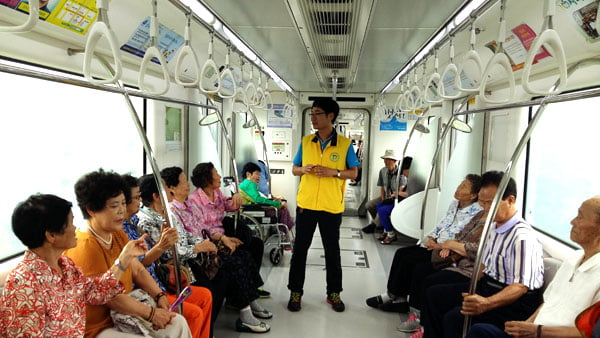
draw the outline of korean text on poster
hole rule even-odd
[[[46,2],[41,1],[39,15],[40,19],[52,24],[76,33],[82,34],[86,34],[91,25],[97,18],[97,10],[95,4],[95,0],[51,0]],[[29,4],[28,0],[0,0],[0,4],[13,8],[21,12],[29,13]]]
[[[144,56],[146,50],[150,47],[151,41],[149,30],[150,30],[150,17],[146,17],[134,31],[125,44],[120,49],[137,56],[142,57]],[[161,24],[159,24],[159,32],[157,37],[158,41],[158,47],[165,57],[166,61],[169,62],[174,56],[176,52],[184,43],[184,38],[175,32]],[[152,62],[159,63],[156,58],[152,58]]]
[[[273,104],[271,109],[267,109],[267,127],[272,128],[292,128],[292,115],[291,111],[284,109],[286,105],[282,104]]]

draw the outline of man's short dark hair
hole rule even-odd
[[[334,115],[332,122],[335,122],[339,114],[339,107],[338,103],[334,100],[330,98],[319,98],[315,100],[314,99],[312,106],[313,107],[317,107],[323,109],[324,112],[328,114],[329,113],[333,113]]]
[[[125,193],[127,189],[120,175],[111,171],[107,172],[100,168],[99,170],[86,174],[77,181],[75,185],[75,192],[77,199],[78,205],[85,219],[89,219],[91,217],[86,209],[96,212],[105,208],[108,199],[113,198]]]
[[[35,249],[42,246],[46,239],[45,235],[46,231],[55,234],[63,234],[65,230],[67,219],[72,207],[72,203],[55,195],[45,194],[37,194],[31,196],[26,200],[18,204],[14,210],[12,216],[12,229],[14,233],[24,245],[30,249]]]
[[[212,171],[214,169],[214,165],[210,162],[205,162],[203,163],[198,163],[193,170],[191,178],[193,184],[196,188],[200,188],[202,189],[207,187],[211,184],[213,180]]]
[[[249,173],[251,174],[257,171],[261,172],[261,168],[255,163],[253,162],[249,162],[245,164],[242,170],[243,179],[244,178],[246,178],[246,174]]]
[[[153,195],[154,193],[158,194],[159,193],[155,178],[153,174],[148,174],[139,178],[137,182],[140,189],[140,193],[142,200],[143,206],[149,206],[153,201]]]
[[[401,172],[407,169],[410,169],[412,162],[413,158],[409,156],[405,156],[402,161],[402,165]]]
[[[467,180],[471,183],[471,193],[477,195],[481,187],[482,177],[476,174],[469,174],[464,178]]]
[[[504,175],[504,172],[496,171],[488,171],[482,175],[481,186],[483,188],[492,185],[498,187]],[[505,200],[508,196],[513,195],[516,200],[517,194],[517,188],[515,180],[511,177],[506,188],[502,197],[502,200]]]
[[[173,187],[177,186],[180,182],[179,181],[179,176],[183,173],[183,169],[179,167],[175,166],[172,167],[164,168],[160,173],[162,179],[164,180],[167,187]]]

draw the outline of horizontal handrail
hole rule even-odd
[[[0,72],[44,80],[71,85],[108,92],[122,94],[126,93],[131,96],[167,102],[177,103],[212,110],[217,110],[218,108],[210,105],[202,104],[193,101],[185,100],[150,94],[145,92],[123,88],[123,89],[112,86],[91,83],[83,79],[79,79],[46,73],[36,70],[36,71],[19,67],[17,67],[0,63]]]

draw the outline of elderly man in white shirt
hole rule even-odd
[[[563,263],[549,286],[544,293],[544,302],[526,321],[506,321],[504,332],[497,327],[487,324],[475,324],[470,330],[467,336],[480,338],[489,337],[581,337],[581,334],[574,325],[575,318],[582,311],[600,300],[600,197],[594,197],[583,202],[578,211],[577,215],[571,222],[572,226],[570,236],[571,240],[580,245],[584,249],[574,253],[572,257]]]

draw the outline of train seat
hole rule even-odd
[[[544,283],[542,287],[542,291],[545,291],[548,286],[553,279],[556,274],[562,263],[562,261],[558,259],[551,257],[544,257],[543,261],[544,265]]]

